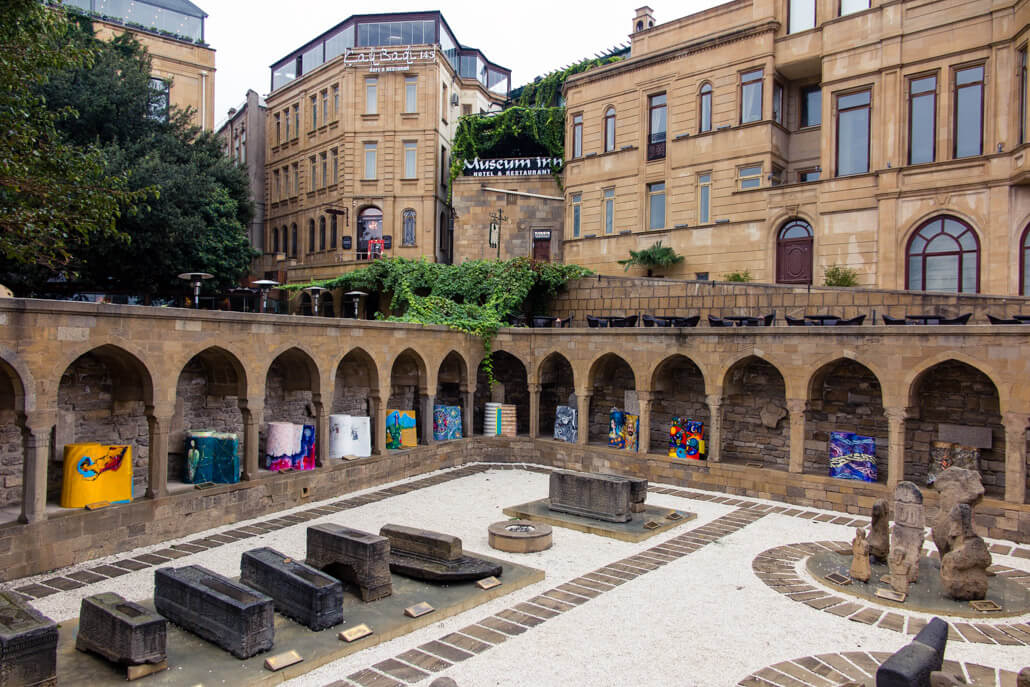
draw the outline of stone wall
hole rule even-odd
[[[527,373],[524,365],[515,357],[503,351],[498,351],[493,354],[493,371],[495,380],[500,386],[496,385],[491,389],[486,372],[480,367],[477,371],[477,380],[474,398],[474,433],[484,434],[485,403],[490,402],[500,402],[516,406],[516,430],[519,435],[528,435],[530,422],[529,409],[529,395]]]
[[[590,402],[589,441],[607,444],[610,426],[610,410],[614,408],[637,414],[639,408],[628,408],[627,392],[635,392],[635,378],[632,370],[622,359],[610,358],[597,373]]]
[[[371,409],[368,398],[372,393],[375,382],[373,374],[364,363],[352,359],[348,357],[343,360],[337,368],[330,414],[346,414],[360,416],[370,416]]]
[[[651,411],[650,448],[652,453],[667,454],[670,438],[670,429],[673,418],[677,417],[705,422],[705,435],[707,439],[710,415],[706,400],[703,376],[695,364],[687,358],[679,357],[663,365],[656,374]]]
[[[185,435],[191,431],[212,431],[234,433],[241,442],[243,438],[243,417],[239,407],[239,398],[234,395],[219,395],[211,393],[207,372],[202,362],[195,358],[183,370],[179,378],[176,389],[177,412],[169,439],[168,477],[170,481],[182,481],[185,470]]]
[[[264,415],[260,430],[259,456],[264,456],[269,422],[288,422],[296,424],[315,424],[315,409],[312,402],[313,394],[310,389],[295,388],[294,382],[288,381],[297,375],[298,371],[291,368],[287,361],[279,357],[270,367],[266,381],[266,392],[264,404]],[[324,437],[316,436],[316,442],[325,441]]]
[[[753,358],[731,372],[729,392],[722,406],[722,461],[733,463],[756,462],[768,467],[786,470],[789,462],[789,426],[785,405],[785,384],[782,376],[774,367],[764,360]]]
[[[21,504],[22,496],[22,482],[24,451],[23,441],[21,429],[17,425],[17,418],[14,410],[0,410],[0,508]]]
[[[555,356],[544,366],[541,372],[540,410],[539,427],[540,435],[546,437],[553,437],[556,414],[556,410],[559,405],[570,405],[570,400],[574,400],[575,389],[572,369],[567,360],[559,356]],[[573,403],[572,408],[579,404]]]

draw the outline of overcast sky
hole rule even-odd
[[[269,65],[350,15],[389,12],[440,10],[460,43],[483,50],[488,59],[512,70],[512,87],[516,87],[544,73],[628,41],[635,9],[648,0],[626,2],[569,0],[512,0],[508,2],[443,0],[388,0],[384,2],[335,2],[331,0],[193,0],[209,15],[205,24],[205,39],[216,51],[216,125],[226,118],[227,110],[243,102],[248,87],[265,96],[270,86]],[[719,4],[719,0],[649,0],[658,24]]]

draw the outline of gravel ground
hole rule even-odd
[[[782,660],[823,653],[857,650],[894,652],[908,640],[903,635],[820,612],[773,591],[752,573],[751,559],[770,547],[793,542],[851,540],[853,529],[778,515],[770,515],[691,554],[604,593],[602,597],[560,615],[439,674],[453,677],[460,687],[510,686],[671,684],[709,686],[733,685],[750,673]],[[487,544],[487,525],[505,518],[501,508],[546,496],[548,476],[521,470],[491,470],[178,559],[173,565],[199,564],[229,576],[238,576],[240,553],[251,548],[268,545],[296,558],[304,558],[306,526],[329,521],[376,533],[385,522],[417,526],[458,535],[467,550],[496,556],[546,571],[546,580],[393,640],[352,655],[286,683],[292,686],[322,686],[460,628],[574,578],[700,526],[733,511],[736,507],[651,493],[648,503],[697,512],[698,518],[637,545],[555,527],[551,550],[521,555],[493,551]],[[32,605],[57,621],[76,616],[83,596],[111,590],[137,601],[152,595],[153,568],[37,600]],[[951,642],[947,657],[1016,671],[1030,663],[1028,648]],[[60,575],[169,546],[183,540],[176,540],[57,571]],[[1023,569],[1030,567],[1025,559],[995,555],[995,562]],[[4,584],[6,589],[53,577],[53,572]],[[242,522],[209,531],[204,536],[248,524]]]

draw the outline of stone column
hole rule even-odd
[[[639,406],[638,451],[641,454],[648,454],[650,447],[650,417],[652,398],[652,393],[648,391],[637,390],[637,395]]]
[[[420,416],[418,419],[419,424],[422,429],[419,444],[426,445],[434,443],[433,434],[433,409],[435,402],[435,395],[424,392],[420,392],[420,398],[419,409],[416,413]]]
[[[242,480],[257,480],[259,464],[259,431],[263,418],[263,403],[244,402],[240,404],[244,430],[243,443],[243,453]]]
[[[587,445],[589,438],[590,412],[591,393],[586,391],[577,391],[578,433],[577,440],[577,444],[582,445]]]
[[[146,411],[149,429],[148,485],[145,494],[146,498],[160,498],[167,495],[168,466],[168,435],[174,413],[174,406],[167,409],[161,409],[153,407],[147,407]]]
[[[51,429],[54,423],[41,418],[29,422],[23,430],[24,448],[22,496],[22,511],[19,517],[19,522],[30,523],[46,520],[47,468],[51,445]]]
[[[462,411],[463,411],[462,424],[464,437],[472,437],[474,434],[474,407],[475,387],[463,386],[459,389],[463,400]]]
[[[1005,498],[1006,502],[1021,504],[1026,502],[1026,482],[1027,476],[1026,453],[1026,433],[1027,427],[1030,422],[1030,415],[1024,413],[1006,412],[1003,418],[1006,443],[1005,468]]]
[[[529,412],[530,413],[529,432],[531,438],[535,439],[539,436],[540,430],[540,399],[541,385],[536,383],[532,383],[528,385],[530,397]]]
[[[897,408],[891,407],[884,410],[888,423],[888,472],[887,485],[892,488],[904,479],[905,424],[908,414],[906,408]]]
[[[318,397],[313,402],[315,413],[316,449],[316,465],[326,468],[329,464],[329,415],[328,410]]]
[[[790,437],[789,442],[789,463],[788,468],[789,472],[798,473],[803,472],[804,460],[805,426],[806,419],[805,414],[807,403],[804,399],[787,399],[786,403],[789,414]]]
[[[713,394],[709,394],[706,399],[710,415],[709,421],[708,442],[707,446],[708,452],[708,460],[712,462],[719,462],[721,458],[721,396]]]
[[[385,442],[385,432],[386,410],[385,405],[379,395],[369,395],[369,410],[371,421],[371,433],[372,455],[383,455],[386,453]]]

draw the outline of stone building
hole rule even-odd
[[[272,64],[266,142],[267,216],[263,257],[258,262],[256,272],[276,271],[291,283],[326,278],[361,266],[378,254],[453,262],[453,227],[446,197],[452,139],[459,115],[484,112],[504,104],[510,87],[510,71],[491,63],[481,51],[461,45],[440,12],[426,12],[352,16]]]
[[[134,0],[130,2],[105,2],[101,0],[64,0],[64,5],[79,9],[92,17],[98,37],[105,41],[128,30],[149,52],[152,62],[152,86],[165,94],[165,111],[170,104],[183,109],[192,108],[194,112],[193,122],[206,130],[214,130],[215,51],[206,44],[204,33],[204,21],[208,14],[188,0]]]
[[[248,234],[251,245],[255,250],[264,251],[265,183],[265,136],[267,108],[263,99],[253,89],[248,89],[245,102],[238,108],[229,109],[227,120],[217,129],[217,135],[222,142],[225,154],[247,169],[251,193],[251,199],[254,205],[254,216],[248,228]]]
[[[567,107],[565,259],[607,273],[622,272],[615,261],[660,240],[687,258],[670,276],[706,279],[747,269],[757,281],[822,284],[824,268],[836,264],[855,268],[864,287],[1019,295],[1029,292],[1030,194],[1027,189],[1027,39],[1030,34],[1030,9],[1018,2],[888,2],[869,0],[735,0],[673,21],[657,24],[649,7],[639,9],[633,21],[629,59],[573,76],[566,84]]]

